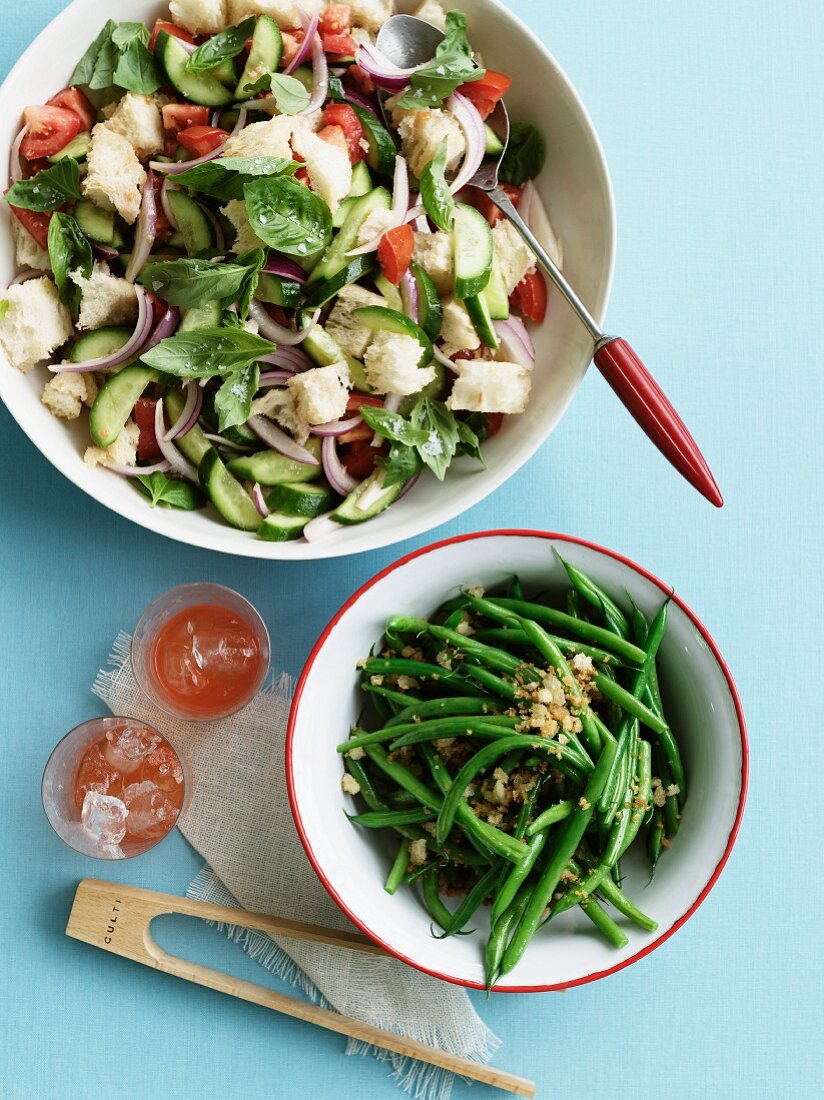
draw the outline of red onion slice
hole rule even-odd
[[[43,277],[47,273],[33,268],[26,268],[21,271],[12,279],[8,285],[9,288],[35,278]]]
[[[200,483],[198,473],[194,466],[180,453],[174,444],[165,438],[166,432],[163,402],[158,400],[155,406],[155,416],[154,421],[155,433],[158,445],[165,459],[170,463],[172,470],[196,484]]]
[[[411,271],[407,270],[401,278],[400,285],[400,290],[404,311],[409,318],[417,324],[419,320],[419,300],[417,282]]]
[[[284,384],[294,377],[294,372],[284,370],[280,371],[268,371],[261,374],[259,378],[259,388],[266,388],[280,384]]]
[[[520,318],[513,316],[508,319],[492,322],[499,338],[502,352],[513,361],[530,370],[534,364],[536,355],[533,342],[523,322]]]
[[[455,361],[451,360],[438,346],[433,346],[433,356],[436,361],[454,373],[459,373],[459,368]]]
[[[454,92],[447,101],[445,106],[454,116],[464,132],[467,147],[462,166],[448,189],[454,194],[466,185],[481,165],[485,154],[486,138],[484,124],[475,106],[460,93]]]
[[[302,342],[317,323],[321,310],[317,309],[303,329],[296,331],[287,328],[274,321],[262,305],[254,299],[249,306],[249,314],[258,324],[261,334],[272,342],[289,346],[293,346]]]
[[[156,325],[150,337],[144,346],[140,349],[142,354],[154,347],[163,340],[174,334],[180,322],[180,314],[178,309],[168,304],[166,310]]]
[[[300,265],[288,258],[270,254],[262,270],[264,273],[276,275],[289,280],[300,283],[302,285],[306,283],[307,277]]]
[[[247,423],[254,433],[272,448],[298,462],[310,465],[317,466],[318,462],[314,456],[280,428],[267,418],[261,415],[254,415],[248,419]]]
[[[329,84],[328,67],[320,35],[315,34],[312,44],[313,92],[307,105],[302,111],[297,112],[301,115],[308,115],[322,107],[328,95]]]
[[[20,150],[23,140],[27,134],[29,129],[28,125],[24,125],[16,137],[11,147],[10,154],[10,181],[12,184],[20,181],[23,177],[23,173],[20,155]]]
[[[307,523],[303,530],[303,538],[307,541],[312,542],[329,535],[341,532],[341,526],[336,522],[330,518],[333,513],[329,512],[314,518]]]
[[[365,94],[355,89],[344,86],[343,91],[346,100],[362,108],[379,120],[379,111],[373,99]]]
[[[134,283],[145,264],[151,252],[156,236],[157,215],[154,186],[154,175],[150,168],[143,186],[143,193],[137,223],[133,249],[125,275],[128,282]]]
[[[292,59],[284,69],[285,74],[290,75],[301,65],[312,49],[318,31],[320,12],[320,4],[318,4],[314,13],[311,18],[303,8],[302,4],[298,2],[297,7],[299,15],[305,31],[304,41],[300,46]]]
[[[377,250],[385,232],[404,223],[408,216],[409,198],[409,180],[407,164],[404,157],[396,156],[393,183],[393,202],[386,225],[379,235],[362,245],[350,250],[346,255],[353,256],[365,254]]]
[[[263,491],[259,483],[255,481],[251,494],[253,502],[257,510],[261,517],[265,518],[271,513],[265,501]]]
[[[183,409],[173,425],[169,428],[164,437],[165,441],[170,442],[180,436],[187,434],[198,420],[203,402],[203,389],[195,382],[190,381],[185,385],[186,398]]]
[[[285,346],[278,349],[261,357],[259,362],[272,365],[296,373],[302,372],[315,366],[311,359],[300,349],[296,347]]]
[[[154,308],[151,299],[142,286],[136,284],[135,289],[138,299],[138,316],[133,335],[120,350],[107,356],[89,360],[79,363],[62,363],[49,367],[53,373],[85,373],[103,371],[127,361],[141,351],[151,333],[154,314]]]
[[[396,413],[399,411],[402,399],[400,395],[396,394],[388,394],[385,398],[383,407],[386,411]],[[377,431],[374,432],[370,445],[371,447],[376,448],[380,447],[384,441],[384,437]]]
[[[110,463],[106,464],[105,468],[126,477],[132,477],[144,475],[149,475],[153,473],[160,472],[165,473],[171,471],[171,464],[165,459],[154,464],[146,466],[129,466]]]
[[[151,170],[162,173],[168,176],[173,176],[217,159],[222,153],[225,141],[215,149],[201,157],[185,161],[177,162],[153,161],[148,165]],[[229,137],[233,137],[245,127],[248,115],[246,105],[241,105],[239,110],[238,119]]]
[[[356,52],[356,62],[369,76],[375,85],[387,91],[396,92],[401,90],[409,85],[411,76],[420,66],[409,68],[400,68],[392,62],[374,46],[368,43],[361,43]]]
[[[109,263],[113,262],[119,258],[119,254],[118,250],[112,247],[101,244],[97,242],[90,242],[94,257]]]
[[[336,438],[359,426],[362,421],[362,417],[358,415],[345,420],[339,420],[312,426],[310,430],[312,434],[322,437],[331,437]]]
[[[327,436],[323,439],[321,452],[323,469],[327,480],[334,490],[342,496],[347,496],[360,483],[348,473],[341,462],[337,452],[337,444],[334,436]]]

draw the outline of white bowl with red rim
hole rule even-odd
[[[349,599],[320,636],[297,683],[287,734],[287,781],[294,819],[304,848],[323,885],[347,916],[370,938],[407,964],[447,981],[476,988],[484,986],[483,951],[489,922],[486,909],[474,919],[475,935],[436,940],[430,933],[431,921],[414,889],[402,886],[393,897],[382,889],[397,843],[385,833],[348,825],[343,812],[353,813],[354,801],[341,791],[342,761],[335,748],[357,721],[362,706],[356,665],[380,639],[386,618],[396,612],[426,617],[463,586],[477,584],[492,588],[517,573],[527,591],[567,590],[566,576],[554,550],[586,572],[625,606],[627,592],[648,615],[653,615],[672,588],[623,555],[570,536],[543,532],[506,530],[459,536],[413,552],[378,574]],[[659,924],[656,932],[647,934],[619,918],[629,943],[619,951],[610,946],[578,910],[568,911],[536,936],[518,966],[495,989],[504,992],[540,992],[567,988],[607,976],[644,957],[670,937],[696,911],[718,879],[732,849],[742,816],[747,786],[748,754],[744,716],[732,676],[709,632],[677,593],[673,594],[658,664],[667,715],[681,747],[688,781],[688,795],[678,835],[662,857],[652,882],[639,842],[622,863],[625,893]]]
[[[485,498],[527,462],[553,431],[574,396],[589,364],[593,346],[586,333],[558,295],[551,292],[546,322],[532,333],[537,352],[532,397],[526,413],[507,419],[500,434],[485,447],[486,468],[467,458],[459,459],[442,484],[427,473],[405,498],[374,520],[341,530],[316,542],[269,542],[226,525],[211,508],[191,512],[151,507],[125,479],[101,467],[90,469],[82,460],[89,441],[86,415],[71,423],[56,419],[39,401],[49,371],[43,364],[24,375],[11,367],[0,349],[0,398],[38,449],[61,473],[103,505],[147,529],[190,545],[257,558],[303,560],[334,557],[371,550],[420,535],[450,520]],[[612,279],[615,249],[615,221],[612,189],[603,152],[589,116],[573,86],[542,42],[498,0],[446,0],[445,6],[467,12],[471,40],[489,66],[514,76],[507,102],[512,120],[531,121],[543,132],[550,153],[536,184],[563,247],[565,272],[599,322],[603,319]],[[0,174],[5,178],[7,152],[20,128],[21,113],[27,105],[43,103],[67,83],[75,63],[98,33],[108,14],[96,0],[74,0],[42,31],[7,76],[0,91]],[[156,17],[168,18],[168,5],[152,0],[118,0],[116,19],[152,23]],[[7,204],[0,202],[0,287],[5,287],[16,273]],[[411,11],[420,0],[397,0],[398,11]]]

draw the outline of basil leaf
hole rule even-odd
[[[244,199],[244,186],[257,177],[295,173],[299,167],[297,163],[282,158],[272,157],[222,157],[175,175],[175,182],[216,199],[226,202],[235,199],[240,200]]]
[[[444,39],[437,48],[434,58],[412,74],[409,88],[397,102],[396,106],[402,108],[438,107],[462,84],[479,79],[485,75],[485,70],[475,65],[466,35],[467,20],[465,14],[451,10],[446,16],[446,31]]]
[[[388,456],[378,456],[375,460],[376,464],[384,469],[384,476],[383,483],[385,488],[398,484],[403,484],[419,473],[422,467],[422,462],[415,448],[399,443],[392,443]]]
[[[88,86],[94,90],[107,90],[113,87],[114,81],[114,73],[119,61],[119,53],[110,36],[103,44],[96,59],[93,73]]]
[[[260,365],[256,362],[227,377],[215,395],[214,407],[219,417],[218,431],[222,433],[227,429],[244,423],[248,420],[253,399],[259,387]]]
[[[319,251],[329,243],[332,231],[331,214],[327,204],[307,187],[288,177],[255,179],[244,186],[244,193],[250,225],[256,236],[270,247],[293,256],[309,256]]]
[[[413,425],[426,431],[427,440],[416,447],[421,460],[435,475],[439,480],[443,480],[447,470],[457,451],[460,435],[457,421],[454,415],[442,402],[427,398],[421,398],[412,409],[409,419]]]
[[[169,477],[160,471],[145,475],[137,475],[131,480],[137,490],[149,497],[151,506],[161,505],[186,510],[194,510],[205,505],[206,499],[200,488],[187,481]]]
[[[412,426],[400,413],[391,411],[384,408],[363,404],[360,408],[360,413],[367,425],[389,440],[409,446],[413,446],[425,443],[428,438],[428,431]]]
[[[110,44],[112,37],[117,25],[110,18],[104,26],[96,38],[90,45],[77,64],[70,80],[70,85],[90,85],[93,77],[98,59],[105,44]]]
[[[150,36],[146,27],[143,23],[133,22],[122,22],[113,29],[111,35],[112,42],[119,50],[123,51],[134,41],[139,41],[148,47]]]
[[[478,436],[471,426],[467,421],[456,419],[458,430],[459,439],[458,448],[458,453],[470,455],[483,465],[485,464],[480,447],[481,442]]]
[[[443,138],[435,157],[424,168],[420,181],[420,195],[427,214],[439,229],[449,232],[453,226],[455,207],[455,202],[445,178],[445,169],[447,157],[447,139]]]
[[[55,212],[50,220],[48,232],[48,253],[60,300],[71,310],[72,316],[76,319],[79,313],[81,298],[81,288],[70,278],[71,274],[79,271],[85,278],[90,278],[93,267],[93,256],[90,244],[79,228],[75,219],[67,214]]]
[[[546,157],[546,146],[543,136],[531,123],[516,122],[511,125],[509,141],[499,169],[499,178],[504,182],[519,186],[538,175],[543,167]]]
[[[337,101],[345,101],[346,99],[344,88],[340,77],[330,73],[328,80],[328,95],[330,99]]]
[[[6,193],[6,199],[12,205],[22,209],[43,212],[56,209],[71,200],[81,199],[79,167],[77,161],[69,157],[63,157],[56,164],[27,180],[22,180],[13,184]]]
[[[217,33],[196,49],[186,63],[186,68],[190,73],[197,74],[205,72],[226,60],[236,57],[243,51],[247,40],[251,38],[254,32],[256,21],[255,16],[250,16],[239,24]]]
[[[215,300],[223,302],[235,302],[244,291],[250,276],[248,264],[244,263],[218,263],[198,258],[182,258],[177,260],[154,263],[146,267],[139,277],[139,281],[154,294],[173,305],[184,308],[200,306],[204,301]]]
[[[244,329],[214,328],[209,327],[173,336],[162,341],[143,355],[141,361],[159,371],[186,379],[210,377],[229,374],[242,370],[274,350],[272,343]]]
[[[294,115],[305,109],[309,102],[309,93],[303,83],[293,76],[279,73],[271,74],[270,89],[281,114]]]
[[[113,82],[120,87],[141,95],[149,95],[160,89],[161,83],[154,60],[147,47],[139,38],[133,38],[120,57],[113,75]]]
[[[256,292],[261,272],[266,260],[266,253],[261,249],[257,249],[239,256],[237,263],[247,268],[247,275],[242,285],[238,299],[238,306],[241,317],[245,320],[248,316],[250,303]]]

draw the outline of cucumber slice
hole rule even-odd
[[[351,258],[346,254],[357,245],[358,235],[364,222],[376,210],[388,210],[391,206],[391,196],[386,189],[379,187],[357,199],[351,208],[345,222],[322,258],[313,269],[308,280],[308,284],[330,279],[349,263]]]
[[[195,424],[186,434],[175,438],[175,444],[184,456],[197,467],[208,450],[214,450],[199,425]],[[175,423],[183,411],[185,400],[180,390],[168,390],[164,398],[164,407],[171,423]]]
[[[364,393],[371,393],[372,389],[367,382],[363,364],[343,350],[321,325],[315,325],[300,346],[318,366],[327,366],[344,360],[348,365],[350,380],[354,388]]]
[[[402,335],[412,336],[421,346],[421,357],[418,365],[423,368],[430,362],[433,356],[432,342],[423,329],[409,318],[398,311],[377,306],[369,306],[355,309],[352,314],[357,316],[361,323],[372,329]]]
[[[303,308],[308,311],[323,305],[332,298],[338,294],[343,287],[357,281],[375,269],[377,259],[373,253],[354,257],[346,266],[342,268],[333,276],[315,284],[304,303]]]
[[[85,161],[87,155],[91,144],[91,135],[87,130],[79,133],[62,149],[55,154],[48,157],[49,162],[53,164],[66,157],[70,157],[80,162]]]
[[[315,437],[307,441],[306,447],[318,460],[318,465],[313,465],[295,461],[273,450],[261,451],[251,455],[240,456],[229,461],[228,468],[231,473],[244,480],[255,481],[264,486],[273,486],[289,483],[310,481],[319,477],[323,471],[320,462],[320,440]]]
[[[488,123],[485,123],[485,155],[498,155],[502,153],[504,149],[504,144]]]
[[[470,296],[463,300],[473,325],[482,343],[491,348],[497,349],[499,342],[493,326],[485,293],[481,292],[478,296]]]
[[[195,307],[185,310],[184,315],[178,330],[180,334],[202,328],[213,328],[221,326],[223,312],[220,303],[215,301],[209,301],[199,307]]]
[[[510,311],[508,298],[497,258],[493,251],[493,258],[489,281],[482,293],[487,305],[492,319],[500,320],[508,318]]]
[[[114,443],[132,412],[137,401],[150,383],[158,381],[158,371],[139,364],[126,367],[108,379],[95,398],[89,416],[89,427],[91,438],[97,446],[105,448]]]
[[[368,167],[382,175],[391,176],[394,171],[395,161],[397,157],[397,148],[393,138],[389,132],[371,113],[354,104],[350,104],[362,125],[368,148],[366,159]]]
[[[337,209],[332,216],[332,224],[334,229],[340,229],[345,223],[346,219],[351,211],[353,205],[357,201],[355,197],[345,197],[340,203]]]
[[[456,296],[463,299],[480,293],[486,286],[489,281],[493,255],[493,241],[490,226],[481,213],[474,208],[462,203],[457,203],[452,234],[453,238],[455,271],[455,290]]]
[[[81,199],[76,202],[74,216],[80,230],[91,240],[112,246],[116,237],[115,216],[114,212],[105,211],[88,200]]]
[[[156,58],[165,72],[169,82],[184,98],[196,104],[215,107],[225,106],[233,102],[233,92],[216,76],[211,73],[195,74],[189,72],[186,67],[189,55],[177,39],[162,30],[158,35],[154,52]],[[233,88],[236,80],[236,75],[232,81]]]
[[[188,255],[192,256],[205,250],[215,248],[217,243],[214,228],[206,213],[196,201],[181,191],[167,190],[166,196],[178,231],[182,238],[183,245]]]
[[[285,514],[272,511],[263,521],[260,525],[257,532],[259,537],[269,541],[281,542],[294,540],[300,538],[308,520],[304,517]]]
[[[352,167],[352,176],[350,188],[347,196],[348,198],[359,197],[370,192],[374,187],[368,167],[364,161],[359,161]]]
[[[350,382],[355,391],[365,394],[374,394],[373,388],[368,381],[363,363],[347,354],[346,359],[349,369],[349,376]]]
[[[239,101],[248,99],[253,86],[262,75],[275,72],[279,68],[283,47],[283,41],[278,23],[271,16],[263,14],[258,17],[252,39],[252,43],[247,62],[234,93],[234,100]]]
[[[441,331],[443,312],[441,300],[436,287],[430,276],[417,262],[413,261],[411,265],[411,270],[416,282],[418,293],[418,323],[429,338],[434,342],[439,336]]]
[[[374,282],[377,289],[386,300],[391,308],[403,313],[403,302],[398,288],[387,279],[383,272],[379,272],[374,278]]]
[[[261,301],[271,303],[286,308],[297,308],[301,305],[302,295],[301,284],[293,280],[263,272],[260,276],[257,288],[255,292],[255,298]]]
[[[199,463],[198,472],[201,485],[217,510],[230,525],[245,531],[256,531],[261,524],[261,517],[250,497],[225,466],[214,448],[210,446]]]
[[[388,488],[383,488],[384,471],[380,468],[358,485],[340,505],[331,513],[329,518],[342,525],[353,525],[373,518],[383,511],[398,498],[404,487],[403,483],[395,484]]]
[[[266,497],[267,506],[274,512],[279,512],[287,516],[301,517],[305,520],[316,517],[329,509],[335,501],[335,494],[327,484],[292,483],[278,485]]]
[[[213,77],[229,88],[234,89],[238,81],[238,72],[236,64],[233,59],[229,58],[208,70],[208,75]]]
[[[106,357],[121,349],[133,335],[132,330],[124,326],[108,326],[80,335],[76,340],[69,353],[69,362],[78,363],[93,359]]]
[[[301,82],[309,93],[311,94],[314,88],[314,75],[311,65],[300,65],[291,75]]]

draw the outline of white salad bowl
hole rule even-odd
[[[449,521],[488,495],[527,462],[557,425],[585,374],[592,351],[587,335],[557,294],[551,294],[546,323],[532,332],[537,352],[533,393],[526,413],[506,420],[502,432],[485,447],[486,469],[467,459],[457,461],[442,484],[427,474],[410,493],[374,520],[338,531],[315,542],[271,543],[227,526],[211,507],[193,512],[151,507],[125,479],[100,467],[86,468],[82,455],[89,442],[86,415],[73,422],[56,420],[39,400],[48,372],[43,365],[24,375],[11,367],[0,351],[0,398],[35,445],[70,480],[102,504],[146,528],[185,543],[223,552],[269,559],[307,559],[333,557],[375,549],[420,534]],[[468,14],[470,38],[491,67],[512,74],[514,84],[506,99],[512,119],[533,122],[544,135],[549,152],[545,168],[536,182],[562,246],[566,273],[597,319],[603,319],[611,283],[615,245],[613,195],[604,156],[588,114],[568,79],[540,40],[497,0],[450,0],[445,7],[458,7]],[[20,127],[21,112],[28,104],[40,104],[66,84],[76,63],[110,13],[95,0],[75,0],[33,41],[0,88],[0,149],[4,160]],[[4,202],[0,214],[0,286],[5,286],[15,274],[14,251],[8,223],[10,214]],[[118,0],[117,19],[151,22],[169,7],[153,0]],[[412,0],[399,0],[398,10],[413,10]]]
[[[402,886],[392,897],[382,889],[397,846],[384,832],[348,825],[343,812],[353,813],[353,800],[340,789],[343,767],[336,746],[357,722],[362,700],[356,666],[380,639],[387,616],[397,612],[426,617],[464,585],[496,586],[517,574],[528,593],[569,587],[555,550],[591,576],[628,609],[627,593],[651,616],[672,590],[637,564],[613,552],[569,536],[529,531],[495,531],[456,537],[411,553],[383,571],[356,592],[334,617],[317,642],[298,682],[289,722],[286,758],[291,805],[299,836],[319,878],[336,903],[364,933],[402,961],[446,981],[482,989],[484,982],[483,951],[488,931],[488,909],[473,917],[476,934],[439,939],[430,934],[431,921],[414,889]],[[651,883],[646,861],[634,848],[622,862],[623,889],[633,901],[659,924],[656,932],[646,933],[619,918],[629,943],[618,951],[603,939],[578,909],[566,912],[534,938],[520,963],[496,990],[504,992],[535,992],[563,989],[609,975],[642,958],[668,939],[697,909],[716,882],[732,850],[742,816],[747,786],[748,750],[743,712],[731,674],[709,633],[678,595],[673,594],[658,664],[666,711],[684,758],[688,791],[678,835],[661,859]]]

